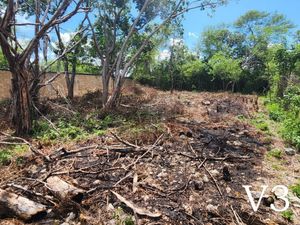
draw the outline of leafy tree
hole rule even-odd
[[[241,61],[237,59],[233,59],[226,55],[222,52],[217,52],[219,53],[214,54],[208,62],[208,64],[210,68],[209,72],[214,78],[218,77],[224,82],[223,85],[224,90],[228,90],[227,89],[230,83],[232,86],[232,91],[234,91],[235,85],[241,76],[242,70],[240,66]],[[225,82],[228,82],[226,86],[225,87]]]
[[[207,8],[213,8],[220,4],[227,2],[223,0],[212,1],[208,0],[185,1],[181,1],[138,0],[128,1],[98,1],[94,3],[97,14],[96,24],[92,25],[93,31],[93,37],[97,54],[100,60],[103,56],[102,63],[103,103],[103,110],[104,112],[112,108],[115,104],[120,94],[124,78],[128,75],[136,62],[143,52],[152,45],[151,40],[153,36],[166,27],[173,21],[191,9],[199,8],[203,10]],[[108,97],[109,78],[114,77],[114,87],[111,96]],[[137,46],[134,38],[140,39]],[[132,13],[132,8],[135,11]]]
[[[236,58],[240,57],[243,53],[244,48],[243,44],[244,40],[244,36],[237,32],[231,31],[227,28],[226,27],[216,28],[213,27],[206,30],[202,33],[201,39],[199,44],[200,46],[200,50],[206,60],[210,59],[212,56],[218,52],[224,52],[232,57]]]
[[[19,10],[27,3],[23,1],[7,0],[9,1],[2,1],[4,12],[0,14],[0,29],[1,33],[0,38],[0,45],[3,53],[8,63],[10,72],[12,73],[12,108],[11,113],[12,123],[16,128],[16,134],[24,134],[29,133],[32,127],[32,122],[33,118],[32,113],[34,108],[33,105],[32,93],[37,93],[31,88],[36,88],[36,75],[32,76],[35,72],[33,68],[32,57],[31,57],[34,50],[39,44],[40,40],[44,39],[49,31],[55,26],[68,20],[78,12],[83,1],[84,0],[73,1],[67,0],[63,0],[59,2],[53,1],[47,1],[45,10],[40,13],[42,18],[39,21],[39,29],[31,39],[28,45],[24,48],[20,48],[20,40],[16,32],[16,26],[21,27],[27,26],[29,24],[18,24],[16,20],[17,13],[23,13]],[[50,11],[51,8],[55,9],[52,14]],[[34,14],[38,14],[36,10]],[[34,22],[33,25],[37,25]]]

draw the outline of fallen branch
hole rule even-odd
[[[77,188],[74,186],[68,183],[56,176],[52,177],[49,177],[46,182],[47,182],[48,187],[54,192],[53,194],[60,198],[62,200],[67,198],[71,199],[76,202],[81,202],[83,198],[83,195],[85,191],[82,189]]]
[[[117,193],[113,191],[111,191],[118,199],[119,200],[125,204],[135,212],[133,213],[137,213],[137,214],[150,217],[155,218],[161,217],[161,213],[157,212],[153,213],[148,210],[147,209],[136,206],[135,204],[130,201],[127,200],[123,197]]]
[[[112,132],[110,133],[120,142],[130,147],[136,148],[140,148],[140,147],[129,142],[121,139],[118,135]]]
[[[23,220],[30,220],[36,218],[41,218],[47,215],[46,208],[46,206],[39,203],[37,203],[19,195],[12,193],[6,191],[2,189],[0,189],[0,217],[16,216],[17,217]]]

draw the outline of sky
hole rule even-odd
[[[184,43],[192,50],[196,47],[202,32],[207,28],[211,26],[215,26],[223,24],[231,24],[248,11],[251,10],[255,10],[271,12],[277,12],[285,15],[296,27],[296,29],[300,29],[300,17],[299,13],[300,5],[300,0],[229,0],[227,5],[217,7],[213,13],[210,9],[201,12],[199,9],[193,10],[186,14],[183,22],[184,32]],[[74,30],[81,21],[82,15],[77,15],[62,26],[62,38],[66,41],[70,39],[70,35],[74,32]],[[34,31],[32,26],[19,28],[18,33],[19,37],[26,42],[32,37]],[[166,49],[162,49],[162,58],[167,57],[169,54]],[[18,22],[28,22],[28,18],[21,16]],[[50,38],[55,38],[54,30],[50,34]]]
[[[215,26],[219,25],[223,23],[228,24],[232,24],[238,18],[245,13],[250,10],[255,10],[271,12],[277,12],[283,14],[291,21],[292,21],[297,28],[300,29],[300,0],[229,0],[229,2],[227,5],[216,8],[215,12],[211,12],[211,10],[201,11],[195,10],[186,14],[185,19],[183,23],[185,31],[184,38],[186,44],[192,49],[196,46],[198,39],[201,34],[207,27],[211,26]]]

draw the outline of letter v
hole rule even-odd
[[[259,199],[257,205],[255,205],[254,199],[250,190],[251,187],[252,189],[252,186],[248,185],[243,185],[244,189],[245,189],[248,196],[248,198],[254,211],[257,212],[259,207],[261,203],[261,201],[268,187],[267,185],[263,185],[261,186],[263,189]]]

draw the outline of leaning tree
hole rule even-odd
[[[54,0],[33,0],[27,1],[10,0],[6,1],[1,1],[1,6],[5,9],[0,11],[0,45],[3,53],[8,62],[9,69],[12,75],[12,82],[11,93],[12,97],[11,114],[11,121],[16,130],[16,134],[25,134],[29,133],[32,127],[33,105],[32,93],[36,93],[36,90],[32,90],[37,87],[38,70],[38,46],[41,40],[45,40],[47,38],[48,34],[54,27],[67,21],[80,11],[86,11],[87,9],[82,6],[83,0],[64,0],[60,1]],[[27,26],[31,26],[35,27],[35,32],[29,42],[29,44],[25,47],[20,44],[20,39],[16,28],[23,29]],[[17,16],[25,10],[26,8],[33,11],[36,16],[35,22],[18,23]]]
[[[105,0],[101,1],[94,1],[92,4],[96,17],[95,23],[89,20],[92,30],[94,49],[101,61],[102,67],[103,99],[103,113],[114,107],[120,95],[125,78],[129,76],[135,64],[140,56],[153,44],[151,39],[158,33],[169,26],[175,20],[182,16],[189,11],[193,9],[197,9],[204,10],[208,8],[214,8],[227,2],[226,0],[147,0],[132,0],[112,1]],[[109,96],[109,84],[110,78],[114,78],[113,90]]]

